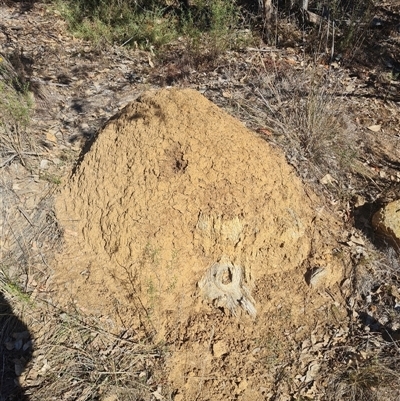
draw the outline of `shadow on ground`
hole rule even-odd
[[[24,392],[19,383],[19,378],[32,356],[32,345],[30,333],[26,325],[14,314],[12,308],[1,291],[0,293],[0,401],[28,401],[29,397]]]
[[[400,330],[395,330],[391,329],[388,325],[382,324],[372,316],[368,313],[362,312],[360,315],[360,319],[365,326],[369,327],[372,333],[380,333],[383,339],[387,342],[400,342]]]

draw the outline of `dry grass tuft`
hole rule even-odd
[[[288,158],[293,165],[298,165],[305,161],[309,161],[310,174],[319,177],[327,173],[339,178],[344,166],[347,171],[356,150],[352,145],[350,131],[350,123],[343,108],[341,98],[336,95],[337,92],[329,81],[329,76],[320,75],[315,71],[305,71],[286,73],[278,71],[272,75],[266,74],[261,77],[261,81],[257,91],[266,109],[266,123],[271,127],[279,142],[284,148]]]
[[[395,401],[400,400],[400,373],[398,369],[400,361],[400,317],[397,305],[400,276],[400,265],[394,249],[388,249],[383,253],[378,251],[370,245],[365,248],[363,258],[354,261],[353,287],[350,292],[349,313],[352,317],[350,326],[351,334],[345,344],[328,350],[327,364],[322,370],[326,373],[325,392],[327,401],[378,401],[382,400]]]
[[[30,116],[33,103],[28,91],[28,84],[23,84],[22,78],[20,79],[18,73],[9,61],[4,57],[0,57],[0,158],[0,168],[3,168],[17,158],[24,164],[25,156],[34,153],[35,143],[30,136],[29,131]]]
[[[112,334],[97,321],[77,315],[73,316],[69,314],[50,308],[50,314],[46,316],[41,315],[43,329],[39,331],[34,354],[34,361],[27,371],[25,381],[28,386],[35,386],[36,389],[32,395],[31,400],[44,400],[50,393],[58,399],[64,399],[85,400],[114,395],[123,400],[132,400],[143,399],[147,395],[157,390],[158,383],[153,376],[153,370],[162,359],[161,354],[156,347],[138,338],[137,334],[129,330],[125,330],[117,335]]]
[[[246,88],[236,91],[230,100],[232,112],[248,123],[250,127],[256,130],[268,141],[282,148],[289,163],[294,166],[301,177],[310,182],[318,182],[328,173],[333,178],[328,190],[341,200],[347,190],[348,179],[347,175],[353,172],[357,156],[355,133],[355,119],[346,109],[344,100],[346,93],[343,87],[343,80],[339,72],[326,70],[320,66],[305,67],[295,70],[283,60],[275,60],[273,57],[269,58],[260,53],[260,66],[249,72],[242,79],[247,81]]]
[[[0,178],[0,193],[2,197],[2,207],[0,211],[1,233],[1,237],[2,251],[0,257],[0,262],[2,269],[11,280],[21,281],[26,283],[28,279],[28,274],[33,274],[32,267],[34,265],[43,264],[46,269],[48,268],[48,262],[52,255],[59,250],[62,244],[62,230],[57,222],[53,208],[53,189],[42,195],[42,199],[39,198],[33,209],[28,210],[18,197],[17,193],[13,190],[12,183],[6,173]],[[42,269],[39,269],[36,273],[40,273]]]
[[[399,357],[379,358],[378,356],[372,359],[363,361],[362,364],[355,366],[346,366],[332,377],[327,390],[327,400],[332,401],[376,401],[383,400],[394,401],[399,399],[400,395],[400,390],[398,384],[400,380],[400,374],[398,371]]]
[[[20,362],[20,381],[30,401],[55,399],[60,400],[85,400],[100,399],[139,400],[149,399],[150,395],[158,390],[160,384],[154,372],[163,361],[163,355],[159,348],[128,328],[114,335],[115,328],[111,327],[109,322],[74,314],[67,313],[38,298],[26,293],[21,288],[17,288],[3,276],[0,282],[1,291],[9,304],[14,306],[14,315],[2,322],[2,342],[0,346],[5,343],[9,344],[15,333],[27,332],[26,343],[21,344],[28,352],[22,361],[16,361],[17,350],[12,348],[6,362],[9,371],[13,370],[15,362]],[[4,394],[0,390],[0,400]]]

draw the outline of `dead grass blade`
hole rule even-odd
[[[374,359],[366,360],[356,366],[347,366],[333,375],[327,389],[327,401],[378,401],[384,399],[390,401],[394,401],[398,400],[400,396],[400,392],[398,384],[400,381],[400,374],[398,371],[398,365],[400,361],[398,356],[387,357],[381,358],[377,355]]]

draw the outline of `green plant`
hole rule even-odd
[[[40,174],[39,178],[50,183],[52,183],[56,185],[60,185],[62,181],[61,182],[61,177],[58,176],[54,174],[47,173],[43,173],[41,174]]]
[[[56,0],[55,5],[68,22],[71,29],[76,35],[89,39],[97,43],[103,41],[116,42],[123,45],[134,45],[147,50],[160,49],[165,45],[173,42],[180,36],[184,36],[190,49],[193,54],[207,53],[213,57],[234,46],[239,46],[249,39],[238,30],[240,9],[235,1],[223,0],[216,0],[211,2],[207,0],[199,0],[191,2],[189,7],[183,7],[173,3],[161,1],[142,2],[125,0],[114,0],[110,1],[94,0],[87,2],[81,0],[64,2]]]
[[[149,50],[153,46],[158,47],[173,40],[177,35],[174,23],[174,19],[164,16],[165,4],[161,2],[152,1],[143,3],[134,1],[125,0],[114,0],[110,1],[94,0],[88,2],[84,1],[69,1],[65,2],[57,0],[55,3],[57,8],[67,21],[71,29],[76,35],[93,41],[100,44],[102,41],[115,42],[125,45],[136,45]]]
[[[332,6],[332,18],[338,21],[340,32],[337,43],[337,52],[354,53],[354,49],[359,49],[366,37],[369,24],[372,19],[375,9],[374,4],[372,0],[365,1],[361,0],[342,2],[334,0]]]
[[[181,28],[182,33],[186,36],[190,53],[192,59],[198,60],[198,65],[203,60],[211,61],[227,50],[239,47],[249,42],[252,38],[247,36],[239,29],[240,25],[240,9],[235,2],[223,0],[216,0],[211,2],[206,0],[199,0],[194,3],[193,10],[189,10],[183,21]]]
[[[5,158],[0,165],[0,167],[4,167],[8,163],[18,156],[23,163],[23,153],[31,150],[34,146],[28,131],[32,106],[33,102],[28,91],[28,84],[18,86],[22,89],[18,92],[15,88],[14,83],[18,81],[18,77],[15,74],[12,67],[5,58],[0,58],[0,154]]]
[[[0,270],[1,275],[0,276],[0,292],[7,294],[11,297],[16,298],[20,303],[25,304],[31,304],[30,294],[27,293],[22,286],[18,281],[12,279],[9,275],[7,266],[2,266]]]
[[[21,93],[16,92],[14,88],[10,86],[5,83],[0,81],[0,92],[2,96],[0,98],[0,105],[1,109],[0,122],[3,125],[7,123],[10,124],[18,124],[22,127],[26,127],[29,123],[30,113],[32,105],[32,101],[29,97],[27,89],[28,87],[26,85]]]

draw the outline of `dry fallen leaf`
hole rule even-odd
[[[272,134],[272,132],[265,128],[260,128],[256,130],[258,131],[257,132],[264,135],[269,136],[273,135]]]
[[[381,128],[381,127],[380,123],[379,125],[372,125],[368,127],[369,130],[375,132],[379,132]]]
[[[320,182],[325,185],[329,184],[332,185],[335,183],[339,182],[330,175],[331,174],[327,174],[322,178],[321,178]]]
[[[51,142],[55,143],[57,142],[57,138],[56,137],[53,133],[49,132],[47,133],[46,134],[46,139]]]
[[[311,362],[308,368],[306,375],[305,383],[308,383],[314,380],[320,368],[320,364],[315,361]]]
[[[352,234],[350,238],[350,240],[351,242],[356,244],[359,245],[364,246],[365,244],[364,240],[359,236],[354,235]]]
[[[159,392],[159,390],[156,391],[151,394],[158,400],[162,400],[165,399]]]

